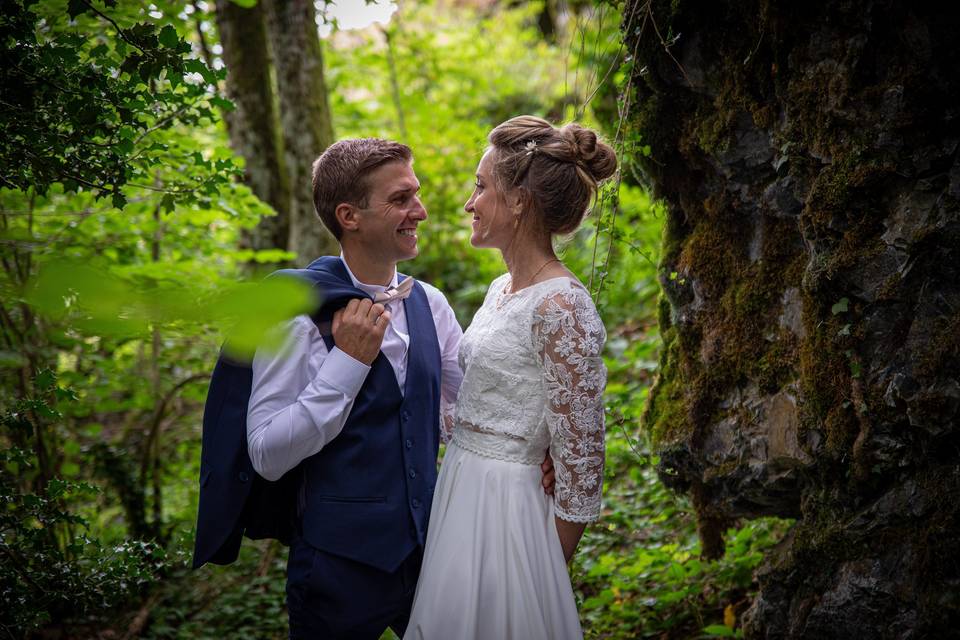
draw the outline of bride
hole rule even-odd
[[[471,244],[501,250],[509,272],[494,280],[462,341],[459,356],[464,376],[433,501],[424,559],[405,639],[554,639],[583,637],[567,567],[587,524],[599,517],[604,459],[604,415],[602,399],[606,373],[600,355],[606,333],[589,293],[554,254],[552,236],[576,231],[600,183],[616,170],[615,152],[592,131],[573,123],[559,129],[538,117],[520,116],[495,127],[477,170],[476,189],[464,207],[473,217]],[[540,465],[548,448],[556,469],[555,497],[543,495]]]

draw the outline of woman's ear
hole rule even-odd
[[[507,195],[506,200],[507,205],[512,215],[518,216],[522,213],[527,201],[526,194],[526,190],[521,187],[518,187],[514,189]]]
[[[347,203],[340,203],[335,210],[335,216],[340,226],[343,231],[354,231],[358,228],[359,222],[359,212],[357,208],[351,204]]]

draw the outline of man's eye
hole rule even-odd
[[[478,182],[475,183],[475,188],[479,190],[481,190],[483,189],[483,185]]]

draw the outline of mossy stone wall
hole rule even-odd
[[[661,476],[668,485],[692,494],[707,556],[723,552],[722,530],[737,519],[774,515],[797,517],[797,524],[761,573],[761,590],[745,625],[748,638],[922,638],[955,631],[960,612],[960,176],[960,11],[946,3],[893,1],[794,2],[785,0],[655,1],[626,3],[623,31],[633,61],[628,99],[630,135],[652,153],[636,160],[667,208],[661,280],[664,296],[659,318],[664,342],[658,381],[651,394],[644,422],[661,458]]]

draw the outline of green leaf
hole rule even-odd
[[[154,48],[158,42],[156,35],[156,25],[150,23],[145,22],[138,23],[125,31],[128,37],[135,41],[143,48]]]
[[[159,43],[166,47],[173,49],[179,45],[180,39],[176,30],[172,25],[165,25],[161,30],[159,34]]]
[[[208,101],[213,105],[223,110],[228,112],[232,111],[236,108],[235,104],[231,101],[227,99],[223,98],[219,96],[211,96]]]
[[[671,604],[683,600],[687,595],[686,591],[682,590],[677,591],[672,591],[661,595],[659,599],[661,603],[666,604]]]
[[[735,637],[735,631],[724,625],[720,624],[706,626],[702,631],[710,637]]]
[[[275,330],[279,324],[300,314],[309,313],[317,308],[318,298],[314,290],[300,280],[290,277],[271,277],[258,284],[240,286],[224,294],[210,304],[211,311],[223,322],[233,321],[233,326],[225,347],[235,358],[251,358],[258,347],[280,347],[285,335]]]
[[[86,3],[81,0],[68,0],[67,11],[71,19],[74,19],[88,10]]]
[[[836,303],[831,307],[831,311],[833,315],[837,315],[844,312],[848,311],[849,300],[845,296]]]
[[[205,82],[209,84],[216,84],[217,80],[216,73],[208,67],[203,61],[196,59],[185,60],[184,67],[187,71],[201,75]]]
[[[44,369],[38,373],[35,379],[35,384],[38,389],[46,391],[52,388],[56,382],[57,376],[52,370]]]

